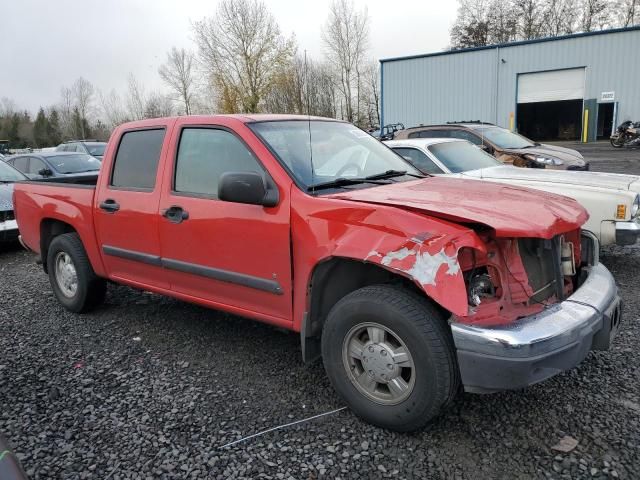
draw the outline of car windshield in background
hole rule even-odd
[[[250,128],[263,139],[266,144],[272,149],[293,175],[297,181],[307,187],[341,179],[353,180],[395,172],[399,178],[404,174],[421,176],[421,174],[407,162],[367,133],[348,123],[312,120],[313,121],[283,121],[261,122],[249,124]]]
[[[85,154],[66,154],[46,157],[56,171],[63,174],[68,174],[88,172],[98,171],[101,165],[100,161],[89,155]]]
[[[13,182],[20,181],[28,179],[18,171],[12,167],[0,160],[0,182]]]
[[[502,165],[503,164],[479,148],[466,141],[456,141],[452,142],[447,142],[431,145],[428,148],[431,153],[453,173],[457,173],[485,168]]]
[[[85,145],[87,149],[89,154],[93,156],[103,156],[106,147],[106,143],[85,143]]]
[[[520,135],[499,127],[489,127],[487,128],[483,128],[475,129],[476,133],[485,137],[499,148],[508,149],[520,149],[535,146],[535,144],[526,138]]]

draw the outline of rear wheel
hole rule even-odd
[[[611,145],[615,148],[621,148],[624,144],[624,138],[621,136],[617,136],[610,139],[610,141]]]
[[[95,274],[87,256],[86,252],[77,233],[67,233],[54,238],[49,247],[47,255],[47,266],[49,277],[54,293],[61,304],[70,311],[78,313],[89,311],[103,302],[106,291],[106,282]]]
[[[329,314],[322,334],[322,351],[325,368],[334,388],[355,413],[370,423],[397,431],[408,431],[420,428],[440,413],[459,390],[459,378],[451,336],[446,323],[427,299],[402,288],[386,285],[364,287],[346,296],[335,305]]]

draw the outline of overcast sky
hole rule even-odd
[[[83,76],[101,90],[107,92],[113,88],[124,93],[128,73],[132,73],[149,89],[164,89],[156,72],[171,46],[193,48],[191,23],[215,12],[218,0],[1,0],[0,57],[3,66],[0,78],[0,97],[12,98],[19,107],[35,112],[40,105],[45,106],[59,102],[61,85],[71,85],[76,78]],[[449,28],[455,17],[458,2],[430,0],[355,0],[358,8],[366,5],[370,16],[371,56],[376,59],[437,51],[447,47]],[[321,29],[327,17],[329,0],[266,0],[284,35],[295,34],[300,51],[306,50],[311,58],[319,58],[322,54]]]

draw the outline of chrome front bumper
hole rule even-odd
[[[588,267],[588,276],[580,288],[564,301],[547,308],[538,314],[522,318],[510,325],[484,328],[452,322],[451,327],[461,375],[466,391],[479,393],[520,388],[536,383],[575,366],[582,361],[591,349],[608,349],[610,342],[617,332],[621,317],[620,299],[614,279],[603,264]]]
[[[621,245],[635,245],[640,237],[640,221],[636,219],[635,221],[621,222],[615,222],[616,236],[616,244]]]

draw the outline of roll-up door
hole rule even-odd
[[[518,75],[518,87],[517,104],[530,103],[584,99],[585,75],[585,68],[576,68],[574,69],[569,69],[522,74]]]

